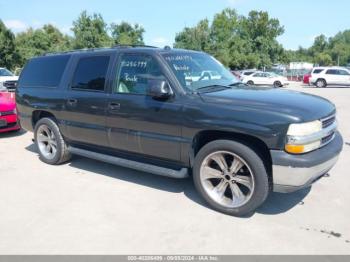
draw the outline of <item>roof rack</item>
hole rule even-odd
[[[135,48],[139,47],[144,48],[157,48],[159,47],[148,45],[144,45],[138,44],[132,45],[134,44],[130,45],[119,44],[112,47],[115,48]]]
[[[103,47],[101,48],[90,48],[78,49],[65,51],[51,52],[44,53],[43,56],[57,55],[60,54],[68,54],[80,52],[84,52],[99,51],[103,51],[107,49],[110,49],[110,47]]]

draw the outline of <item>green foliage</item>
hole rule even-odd
[[[236,10],[228,8],[215,15],[211,22],[207,19],[200,20],[194,27],[186,27],[180,32],[176,34],[174,46],[180,48],[205,51],[211,54],[227,66],[233,69],[254,68],[268,67],[275,63],[288,63],[292,61],[300,61],[311,62],[321,65],[346,65],[350,63],[350,30],[343,31],[330,38],[323,35],[316,37],[313,44],[310,48],[299,47],[297,51],[286,50],[277,42],[277,37],[284,33],[284,29],[277,19],[270,18],[267,12],[257,11],[252,11],[246,16],[237,15]],[[68,36],[52,25],[48,24],[38,29],[29,28],[24,32],[14,35],[0,19],[0,65],[12,69],[23,66],[26,61],[32,57],[48,52],[56,52],[74,49],[106,47],[118,44],[127,45],[131,44],[138,45],[144,44],[143,36],[145,31],[141,25],[124,22],[117,24],[113,23],[108,26],[101,15],[95,13],[90,15],[84,10],[73,23],[72,31],[73,37]]]
[[[111,32],[114,44],[118,45],[143,45],[144,43],[143,39],[143,35],[145,31],[143,27],[138,24],[132,25],[126,22],[122,22],[119,24],[112,23],[111,26]]]
[[[71,41],[69,37],[61,33],[58,28],[57,28],[52,25],[48,24],[39,29],[33,30],[35,29],[30,28],[24,32],[18,34],[15,41],[20,57],[19,64],[22,65],[30,58],[36,56],[41,55],[47,52],[53,52],[69,50],[71,46]]]
[[[317,36],[314,41],[313,45],[307,49],[300,48],[296,51],[289,51],[290,54],[294,61],[307,61],[312,62],[316,64],[325,66],[336,65],[345,66],[350,63],[350,30],[345,30],[347,31],[340,32],[333,37],[329,38],[323,35]]]
[[[10,69],[14,69],[16,63],[17,65],[19,58],[18,53],[16,49],[15,42],[15,37],[14,35],[11,31],[7,29],[3,22],[0,19],[0,67],[5,67]]]
[[[73,48],[77,49],[88,48],[95,48],[107,46],[110,46],[112,41],[107,31],[107,25],[104,20],[102,16],[99,14],[94,13],[93,15],[88,15],[86,11],[83,11],[80,15],[77,20],[73,22],[73,26],[72,30],[74,33]]]
[[[239,16],[235,10],[227,8],[220,13],[215,15],[211,25],[207,19],[203,20],[193,27],[187,27],[182,31],[176,35],[174,47],[180,48],[200,50],[209,52],[227,66],[232,68],[267,67],[276,62],[287,60],[283,47],[278,43],[276,39],[279,35],[283,34],[284,30],[277,19],[271,19],[267,12],[263,12],[251,11],[247,17]]]

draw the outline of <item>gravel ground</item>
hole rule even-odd
[[[32,134],[23,132],[0,134],[0,254],[189,254],[350,254],[350,181],[348,172],[350,156],[350,88],[329,88],[323,89],[307,88],[294,84],[289,88],[326,97],[337,105],[341,131],[347,143],[337,165],[330,173],[330,177],[322,179],[310,189],[306,189],[292,194],[271,194],[266,203],[252,216],[245,218],[236,218],[221,214],[208,208],[198,196],[190,179],[176,180],[143,173],[75,156],[72,162],[59,166],[49,166],[39,161],[35,147],[32,142]]]

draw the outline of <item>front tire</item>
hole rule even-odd
[[[283,86],[281,82],[279,81],[275,81],[273,85],[275,89],[276,88],[281,88]]]
[[[262,159],[249,147],[242,143],[229,140],[218,140],[209,143],[202,148],[196,156],[193,171],[193,176],[195,187],[199,193],[212,208],[223,213],[235,216],[242,216],[254,212],[267,198],[269,191],[269,184],[267,172]]]
[[[71,158],[71,154],[68,150],[68,147],[60,131],[58,126],[55,121],[51,118],[41,118],[35,126],[34,134],[35,142],[39,152],[39,159],[48,164],[55,165],[61,164],[67,161]]]
[[[247,82],[248,85],[253,86],[254,84],[254,82],[250,80],[250,81]]]

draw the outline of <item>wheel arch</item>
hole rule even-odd
[[[231,140],[239,142],[249,147],[258,154],[263,161],[267,172],[268,173],[270,185],[272,186],[272,160],[269,148],[265,143],[265,142],[258,138],[254,136],[240,133],[223,131],[209,130],[205,130],[197,133],[194,137],[192,141],[192,150],[190,162],[190,166],[192,167],[194,162],[195,157],[202,147],[211,142],[217,140]]]
[[[54,119],[56,121],[57,121],[56,117],[50,112],[45,110],[35,110],[34,112],[33,110],[32,117],[32,123],[33,129],[34,129],[37,122],[41,119],[46,117]]]

